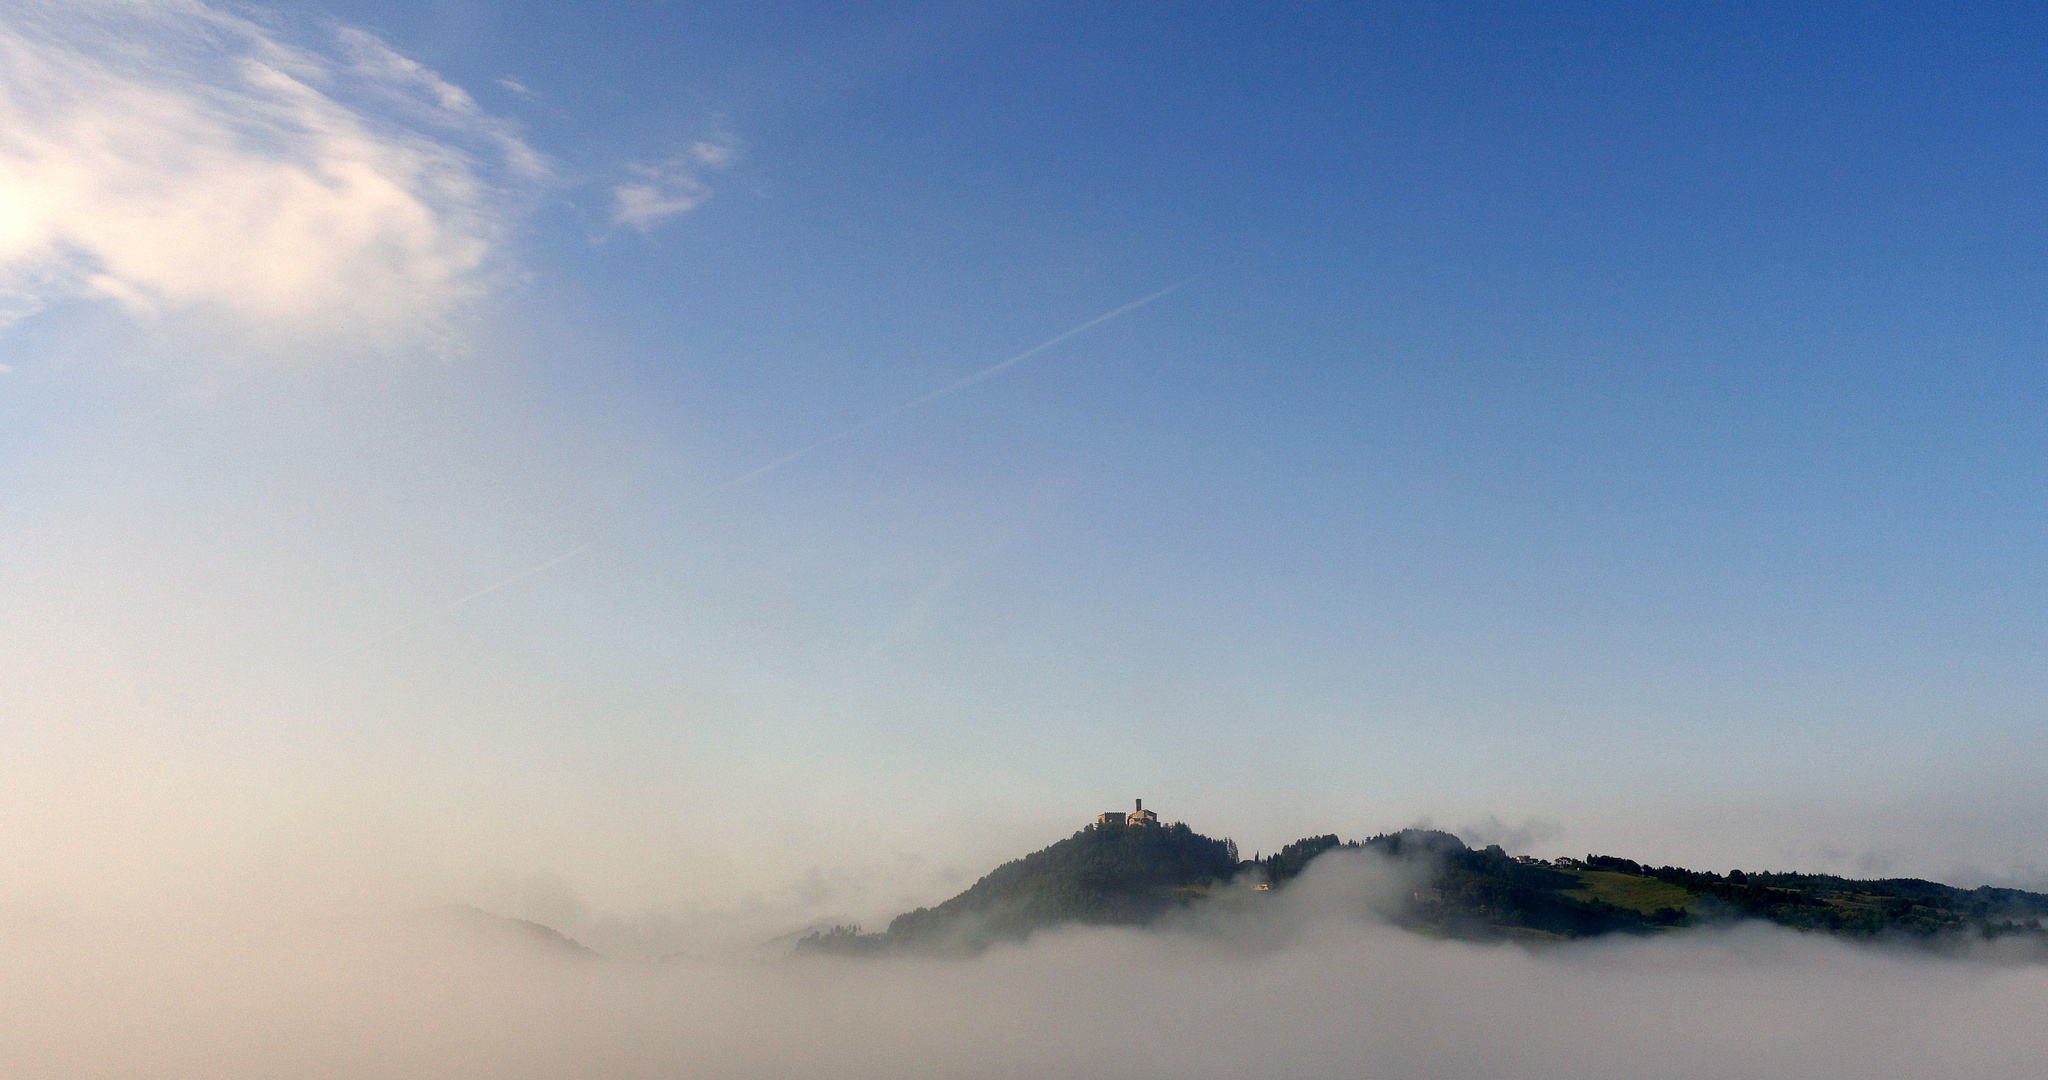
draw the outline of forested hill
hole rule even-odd
[[[1369,851],[1413,866],[1417,884],[1389,915],[1398,923],[1421,932],[1472,939],[1570,939],[1609,933],[1653,934],[1753,917],[1801,930],[1839,935],[1941,941],[2022,936],[2048,953],[2048,895],[1993,887],[1965,889],[1917,879],[1852,880],[1828,875],[1731,871],[1726,875],[1603,856],[1548,861],[1509,856],[1497,846],[1474,850],[1449,833],[1410,829],[1346,843],[1333,834],[1299,840],[1269,857],[1240,861],[1232,841],[1208,838],[1179,825],[1094,825],[1031,855],[1000,866],[964,892],[938,905],[902,914],[879,934],[844,925],[806,937],[797,951],[860,954],[898,951],[974,951],[1063,923],[1142,926],[1235,881],[1253,899],[1281,897],[1312,862],[1334,850]]]
[[[1234,843],[1199,835],[1182,823],[1146,826],[1092,825],[1049,847],[1000,866],[965,891],[933,908],[920,908],[897,917],[883,934],[860,934],[858,927],[838,927],[804,940],[799,949],[844,952],[863,952],[903,948],[976,950],[996,941],[1021,939],[1037,929],[1064,923],[1141,925],[1231,879],[1241,868]]]

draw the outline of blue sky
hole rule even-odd
[[[244,85],[223,58],[293,54],[322,111],[181,173],[150,157],[34,242],[0,241],[23,312],[1,339],[0,459],[16,532],[6,573],[76,631],[39,653],[40,670],[96,670],[16,701],[17,715],[100,716],[86,685],[153,701],[157,643],[190,640],[205,689],[97,736],[22,735],[14,768],[46,777],[145,726],[188,754],[181,791],[262,760],[281,770],[222,813],[263,817],[280,790],[322,790],[319,816],[407,822],[448,890],[533,881],[604,913],[768,911],[761,924],[921,901],[1131,795],[1251,847],[1429,821],[1551,850],[2034,882],[2043,872],[2043,364],[2044,16],[2029,5],[1686,5],[343,3],[222,9],[166,1],[112,6],[102,25],[20,22],[28,51],[70,49],[76,99],[117,112],[124,84],[173,95]],[[326,251],[338,228],[200,227],[139,254],[91,230],[109,212],[218,222],[269,162],[348,145],[387,186],[376,240]],[[1178,282],[1174,293],[728,491],[719,485]],[[111,177],[41,91],[14,83],[9,114]],[[720,883],[677,889],[672,845],[716,831]],[[282,106],[263,89],[190,114],[189,124],[262,124]],[[55,172],[15,173],[16,205],[70,206]],[[94,647],[108,626],[142,627],[128,652]],[[571,551],[576,556],[468,602],[460,598]],[[216,633],[179,629],[199,594]],[[160,50],[124,69],[120,43]]]

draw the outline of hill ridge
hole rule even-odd
[[[1371,853],[1418,868],[1418,884],[1388,916],[1407,929],[1466,939],[1566,940],[1617,933],[1656,934],[1755,918],[1798,930],[1858,938],[1896,938],[1928,942],[2027,936],[2048,950],[2048,895],[1988,885],[1970,889],[1914,878],[1858,880],[1826,874],[1732,871],[1728,874],[1644,864],[1610,854],[1548,860],[1509,855],[1496,844],[1474,850],[1452,833],[1412,828],[1347,842],[1334,833],[1302,838],[1267,856],[1241,861],[1234,841],[1203,836],[1182,822],[1128,824],[1106,815],[1068,837],[999,866],[951,899],[903,913],[877,934],[844,924],[801,938],[796,952],[855,955],[908,951],[973,952],[1064,924],[1142,926],[1201,901],[1232,883],[1248,882],[1251,893],[1281,893],[1316,860],[1339,850]]]

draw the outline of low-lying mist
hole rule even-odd
[[[2048,1048],[2048,966],[2014,955],[1855,945],[1753,925],[1561,946],[1488,945],[1429,939],[1384,924],[1370,913],[1405,884],[1399,872],[1359,857],[1331,857],[1279,895],[1231,894],[1157,931],[1074,927],[967,959],[926,958],[631,962],[601,958],[529,925],[457,909],[342,918],[146,924],[16,911],[0,949],[0,1073],[7,1076],[205,1078],[370,1077],[1560,1077],[2011,1077],[2035,1073]]]

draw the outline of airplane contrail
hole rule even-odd
[[[592,547],[595,541],[586,542],[531,567],[451,601],[436,610],[436,615],[452,611],[484,596],[533,576],[584,553]],[[328,657],[315,664],[316,668],[335,662],[370,648],[410,629],[412,624],[399,624],[374,637]]]
[[[1128,303],[1078,325],[1025,351],[816,441],[700,493],[699,499],[742,486],[826,447],[880,424],[992,377],[1017,364],[1078,335],[1173,293],[1196,279],[1190,278]]]
[[[1096,316],[1022,352],[804,446],[707,489],[686,500],[686,505],[745,485],[838,442],[1002,373],[1007,369],[1076,336],[1172,294],[1198,279],[1189,278]],[[449,612],[580,556],[596,544],[590,540],[500,580],[455,599],[435,610],[437,614]],[[370,647],[410,628],[403,624],[329,659],[328,663]]]
[[[595,541],[584,543],[552,558],[504,579],[463,596],[447,605],[442,610],[452,610],[512,584],[540,573],[587,551]]]

